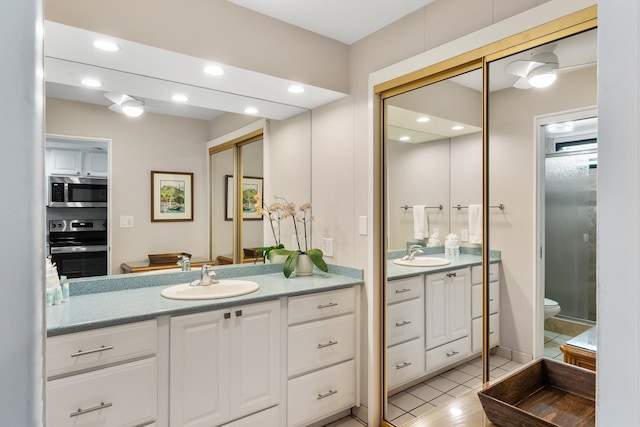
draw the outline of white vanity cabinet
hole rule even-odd
[[[91,427],[148,425],[156,421],[158,410],[158,374],[156,357],[157,345],[157,323],[153,320],[52,337],[47,339],[47,385],[47,424],[55,427],[76,426]]]
[[[259,413],[231,424],[241,426],[262,426],[265,419],[277,420],[274,425],[279,423],[279,410],[264,413],[259,412],[278,405],[280,397],[280,320],[281,305],[279,300],[275,300],[226,309],[173,317],[170,322],[170,386],[169,394],[171,426],[210,426],[219,425],[255,413]]]
[[[48,175],[73,176],[80,176],[100,178],[104,178],[108,177],[108,157],[107,153],[96,151],[87,151],[71,149],[64,149],[52,148],[47,150],[47,167]]]
[[[482,266],[472,266],[472,352],[474,353],[482,351]],[[499,340],[500,336],[499,325],[500,288],[499,283],[499,263],[492,263],[489,267],[489,294],[490,299],[489,304],[489,311],[490,315],[489,320],[489,342],[491,348],[499,345]]]
[[[471,352],[471,280],[469,267],[445,272],[426,275],[425,292],[425,308],[426,369],[427,373],[449,365],[468,356]]]
[[[358,300],[355,287],[292,297],[288,298],[287,365],[287,426],[305,426],[357,405],[357,355],[356,346],[359,341],[358,334]]]
[[[414,277],[389,281],[386,286],[386,332],[387,356],[386,360],[387,388],[392,389],[402,385],[425,374],[424,329],[424,275]]]

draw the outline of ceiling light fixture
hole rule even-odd
[[[415,120],[420,123],[425,123],[430,121],[430,118],[425,116],[422,116]]]
[[[85,78],[80,82],[85,86],[93,88],[97,88],[102,86],[102,84],[100,81],[100,80],[93,78]]]
[[[545,64],[532,70],[527,76],[528,81],[531,86],[537,88],[544,88],[548,87],[554,83],[557,77],[555,71],[557,68],[557,64]]]
[[[290,93],[297,94],[303,93],[305,90],[303,86],[301,85],[294,84],[294,85],[289,86],[288,90]]]
[[[220,76],[224,74],[224,70],[222,67],[215,65],[209,65],[204,68],[204,72],[210,75],[215,76]]]
[[[453,130],[463,130],[464,128],[464,126],[459,125],[455,125],[450,128]]]
[[[188,97],[182,94],[175,94],[172,96],[172,100],[178,102],[186,102],[188,101]]]
[[[404,142],[409,141],[410,141],[411,138],[408,136],[401,136],[399,139],[399,140]]]
[[[93,46],[98,49],[109,52],[113,52],[121,50],[120,49],[120,47],[115,43],[111,41],[102,39],[98,39],[93,42]]]
[[[244,109],[244,112],[247,114],[256,114],[258,113],[258,109],[254,107],[248,107]]]
[[[138,117],[143,114],[144,110],[144,106],[143,102],[135,99],[126,101],[121,105],[122,112],[126,115],[130,117]]]
[[[554,123],[547,125],[547,129],[549,133],[562,133],[569,132],[573,131],[574,127],[573,121],[570,121],[566,122]]]

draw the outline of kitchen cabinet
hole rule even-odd
[[[291,427],[308,425],[356,405],[357,401],[357,374],[358,370],[356,345],[359,341],[358,324],[358,299],[354,288],[336,290],[288,298],[288,333],[287,346],[288,356],[287,377],[287,425]]]
[[[48,175],[73,176],[79,176],[99,178],[104,178],[108,177],[108,154],[104,152],[94,151],[87,151],[72,149],[64,149],[52,148],[47,150],[47,165]]]
[[[280,301],[276,300],[201,313],[172,317],[170,323],[170,388],[169,392],[170,412],[170,425],[190,427],[219,425],[277,405],[280,399]]]
[[[430,372],[453,363],[464,358],[471,353],[471,280],[469,267],[445,272],[427,275],[425,287],[425,318],[426,364],[426,371]]]
[[[388,281],[385,292],[387,304],[386,321],[386,332],[387,356],[386,360],[387,388],[392,389],[400,386],[425,374],[424,313],[424,275],[414,277]]]
[[[47,379],[47,424],[58,427],[73,426],[100,427],[105,426],[131,426],[146,425],[156,421],[158,410],[158,371],[156,358],[157,344],[157,322],[153,320],[47,338],[47,360],[46,365]]]

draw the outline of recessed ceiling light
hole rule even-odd
[[[425,116],[422,116],[415,120],[420,123],[425,123],[430,121],[430,118]]]
[[[409,141],[411,138],[408,136],[402,136],[398,139],[401,141]]]
[[[93,41],[93,46],[101,50],[110,52],[114,52],[120,50],[120,47],[115,43],[111,41],[101,39]]]
[[[95,88],[100,87],[102,86],[102,82],[101,84],[100,80],[93,78],[85,78],[80,82],[84,85],[88,87]]]
[[[219,76],[224,74],[224,71],[222,67],[215,65],[209,65],[204,68],[204,72],[210,75],[215,76]]]
[[[188,97],[182,94],[175,94],[172,96],[172,100],[178,102],[186,102],[188,101]]]
[[[288,90],[290,93],[299,94],[304,92],[305,90],[303,86],[301,85],[294,84],[294,85],[289,86]]]
[[[244,109],[244,112],[247,114],[257,114],[258,112],[257,108],[253,107],[248,107]]]
[[[459,125],[455,125],[450,129],[455,130],[460,130],[464,129],[464,126]]]

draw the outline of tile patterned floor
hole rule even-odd
[[[544,349],[544,356],[554,359],[558,360],[563,361],[563,355],[559,348],[560,345],[574,337],[572,336],[560,334],[556,332],[545,330],[544,333],[545,340]]]
[[[340,419],[324,427],[362,427],[367,425],[365,424],[356,418],[351,416]]]
[[[387,418],[397,425],[401,425],[434,410],[436,408],[444,405],[478,387],[482,385],[482,361],[480,357],[469,362],[430,379],[390,397],[388,401],[388,411]],[[498,356],[491,356],[490,361],[491,369],[490,374],[491,379],[499,378],[522,365]]]

